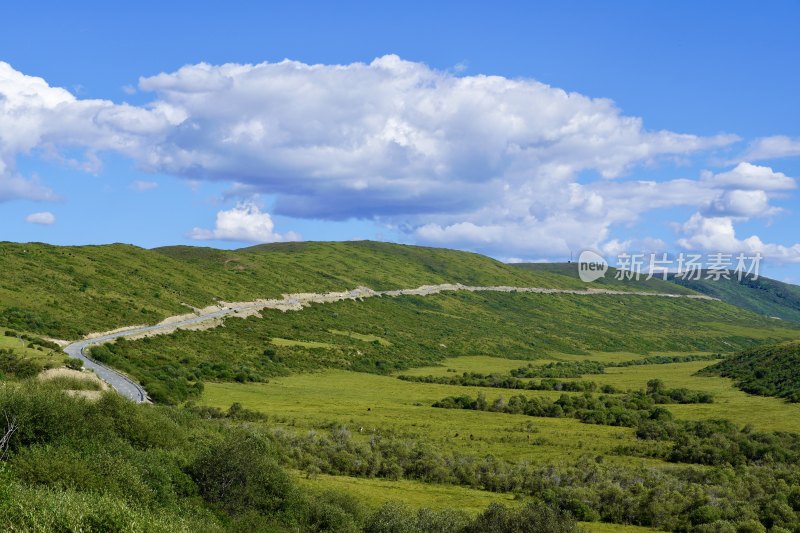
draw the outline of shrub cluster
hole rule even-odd
[[[511,370],[511,376],[523,378],[577,378],[587,374],[603,374],[606,368],[622,368],[634,366],[642,366],[715,360],[722,358],[718,353],[714,355],[657,355],[616,362],[602,362],[589,360],[583,361],[560,361],[539,365],[528,364],[527,366]]]
[[[33,382],[0,387],[0,412],[15,429],[8,442],[6,462],[0,464],[0,526],[3,530],[78,531],[265,531],[412,532],[471,533],[482,531],[578,532],[575,520],[568,512],[537,500],[515,509],[494,505],[474,519],[456,510],[433,511],[425,508],[415,512],[402,505],[388,504],[373,512],[350,495],[304,489],[285,471],[286,457],[294,452],[263,430],[263,418],[235,404],[225,413],[194,408],[184,409],[135,405],[112,393],[93,403],[67,396],[61,391]]]
[[[495,374],[487,374],[466,372],[459,376],[417,376],[401,375],[397,378],[406,381],[449,385],[472,386],[511,389],[546,391],[583,392],[595,392],[599,388],[596,382],[586,381],[562,381],[554,379],[543,379],[539,381],[525,380],[514,377]],[[611,385],[602,387],[604,393],[615,393],[620,392]]]
[[[42,370],[42,366],[33,360],[22,356],[11,349],[0,349],[0,377],[9,375],[21,379],[29,378],[37,375]]]
[[[490,455],[482,457],[443,452],[440,446],[388,433],[371,435],[368,442],[355,438],[345,427],[336,427],[325,433],[292,434],[282,429],[273,430],[270,439],[284,462],[308,472],[365,477],[405,478],[434,483],[453,483],[497,492],[514,492],[543,500],[549,508],[567,512],[579,520],[639,525],[674,531],[785,531],[796,531],[800,526],[800,467],[796,461],[797,437],[739,432],[727,423],[713,422],[686,425],[666,420],[645,421],[637,431],[660,424],[672,432],[664,439],[642,435],[643,443],[665,444],[659,449],[671,460],[699,461],[703,468],[691,465],[669,468],[626,465],[615,462],[607,464],[599,457],[584,456],[576,464],[537,466],[524,462],[510,462]],[[731,462],[709,462],[705,459],[713,454],[713,441],[720,442],[720,431],[745,447],[765,446],[749,460],[741,461],[730,455]],[[669,457],[673,442],[670,438],[678,439],[677,454]],[[680,432],[693,437],[680,444]]]
[[[783,398],[791,402],[800,402],[800,343],[793,342],[781,344],[764,346],[741,352],[717,364],[702,370],[700,375],[718,375],[731,378],[735,381],[737,387],[750,394]]]

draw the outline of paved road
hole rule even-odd
[[[144,388],[123,374],[90,358],[86,353],[85,349],[117,338],[131,336],[154,331],[197,323],[224,316],[233,312],[238,308],[226,308],[217,312],[171,323],[129,329],[73,343],[63,349],[71,357],[81,359],[84,363],[84,367],[93,370],[97,376],[106,382],[119,393],[123,396],[137,403],[150,402]]]
[[[73,343],[63,349],[70,356],[83,360],[85,367],[93,370],[96,374],[123,396],[137,403],[149,402],[146,392],[142,387],[123,374],[91,359],[84,351],[88,347],[104,343],[117,338],[139,335],[145,333],[161,331],[170,331],[176,328],[208,321],[244,311],[256,311],[264,309],[273,309],[285,311],[297,311],[313,303],[327,303],[350,299],[360,299],[374,297],[393,297],[407,295],[426,296],[448,291],[493,292],[516,292],[550,294],[597,295],[644,296],[714,300],[718,299],[702,295],[680,295],[660,293],[633,292],[598,289],[579,290],[499,286],[479,287],[456,284],[442,284],[379,292],[363,287],[343,292],[334,292],[322,294],[312,293],[284,295],[281,299],[262,300],[231,305],[214,312],[150,326],[136,327]]]

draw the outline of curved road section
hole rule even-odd
[[[81,359],[84,363],[84,367],[92,370],[101,379],[106,382],[121,395],[137,403],[150,402],[147,394],[143,387],[120,372],[98,362],[87,355],[86,348],[108,342],[121,337],[131,336],[198,323],[224,316],[233,312],[239,308],[226,308],[213,313],[165,324],[160,324],[127,329],[70,344],[63,349],[71,357]]]
[[[594,289],[583,290],[535,288],[500,286],[479,287],[457,284],[426,285],[413,289],[403,289],[384,291],[377,291],[364,287],[342,292],[289,294],[280,299],[261,300],[230,305],[213,312],[190,317],[170,320],[155,325],[130,328],[79,341],[66,346],[63,351],[70,356],[82,360],[85,367],[94,371],[98,377],[102,379],[123,396],[137,403],[150,402],[147,394],[143,387],[123,374],[92,359],[85,352],[86,348],[108,342],[118,338],[139,335],[154,332],[168,332],[180,327],[200,323],[219,318],[242,311],[258,311],[264,309],[272,309],[284,311],[298,311],[305,307],[314,303],[327,303],[350,299],[357,300],[373,297],[394,297],[407,295],[424,296],[436,294],[447,291],[493,292],[512,292],[550,294],[646,296],[711,300],[718,299],[704,295],[656,293]]]

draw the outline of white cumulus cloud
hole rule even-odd
[[[678,240],[678,244],[685,249],[695,251],[718,252],[735,254],[740,253],[760,253],[765,259],[780,263],[800,263],[800,243],[788,246],[772,243],[764,243],[760,237],[755,235],[742,239],[737,238],[733,219],[729,217],[707,217],[697,212],[679,228],[685,236]]]
[[[45,211],[46,212],[40,212],[32,213],[26,216],[25,221],[29,223],[41,225],[50,225],[54,224],[56,219],[53,213]]]
[[[758,139],[751,143],[744,155],[742,159],[749,160],[758,160],[800,156],[800,139],[794,139],[787,136],[777,135]]]
[[[790,177],[769,167],[756,165],[746,162],[741,162],[736,167],[729,171],[717,174],[707,173],[703,176],[703,181],[712,186],[727,188],[732,188],[758,190],[789,190],[797,187],[796,181]]]
[[[189,235],[192,239],[201,240],[219,240],[258,243],[299,240],[300,236],[292,231],[282,235],[274,232],[274,224],[270,214],[261,211],[257,205],[251,202],[243,202],[231,209],[219,211],[216,218],[216,224],[214,229],[194,228]]]
[[[797,187],[794,179],[769,167],[743,162],[725,172],[663,182],[630,180],[626,177],[638,167],[727,146],[739,139],[732,135],[702,136],[646,128],[640,117],[625,115],[612,101],[567,91],[532,80],[482,75],[459,75],[388,55],[367,63],[313,65],[287,60],[276,63],[211,65],[202,63],[139,79],[138,93],[152,97],[143,107],[79,97],[0,62],[0,201],[23,197],[51,201],[56,195],[37,179],[17,173],[16,156],[39,150],[57,159],[60,151],[84,149],[85,162],[64,158],[67,164],[96,173],[102,152],[112,151],[131,158],[142,170],[181,177],[193,183],[212,180],[235,184],[229,195],[242,199],[265,193],[275,198],[274,214],[328,220],[363,218],[387,224],[416,240],[522,258],[561,255],[586,247],[612,246],[614,226],[634,223],[651,210],[690,206],[707,218],[746,218],[778,214],[771,202],[779,194]],[[275,233],[272,217],[250,202],[219,212],[214,229],[194,228],[192,238],[269,242],[293,237]],[[751,146],[754,161],[768,152],[791,153],[795,139],[764,138]],[[138,180],[131,187],[145,191],[156,182]]]

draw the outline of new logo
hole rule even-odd
[[[604,257],[592,250],[585,250],[580,253],[578,264],[578,270],[580,279],[587,283],[592,282],[600,278],[604,277],[608,269],[608,264]]]

